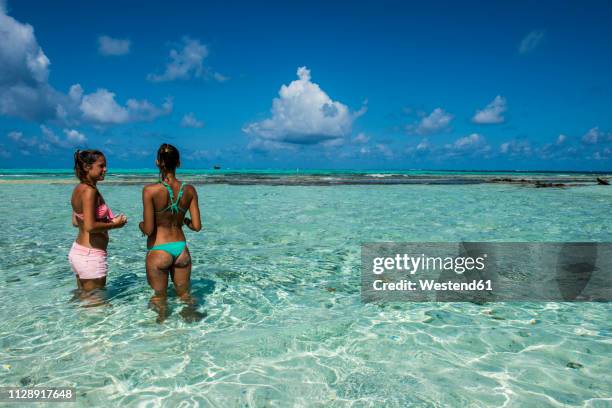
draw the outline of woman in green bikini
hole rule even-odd
[[[200,231],[201,224],[197,193],[194,187],[176,179],[176,168],[180,166],[180,156],[178,150],[170,144],[162,144],[158,150],[156,163],[160,171],[161,182],[145,186],[143,190],[143,220],[139,225],[142,232],[148,236],[147,243],[146,269],[148,282],[155,292],[150,303],[158,312],[158,322],[165,320],[167,313],[167,298],[168,276],[172,279],[177,295],[188,305],[181,313],[186,320],[192,320],[204,317],[196,311],[197,304],[190,294],[191,259],[182,228],[183,224],[195,232]],[[188,210],[192,219],[185,216]]]

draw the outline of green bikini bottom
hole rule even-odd
[[[186,246],[186,241],[178,241],[174,242],[170,242],[162,244],[156,245],[148,249],[148,251],[155,250],[161,250],[166,252],[173,257],[173,261],[182,253]]]

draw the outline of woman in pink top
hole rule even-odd
[[[107,260],[108,230],[122,227],[128,222],[125,215],[114,216],[112,212],[97,189],[96,184],[104,179],[106,172],[106,159],[102,152],[95,150],[77,150],[74,155],[74,167],[75,173],[80,182],[73,190],[71,201],[73,211],[72,224],[80,229],[69,253],[69,262],[76,276],[78,288],[87,292],[95,289],[104,288],[108,269]]]

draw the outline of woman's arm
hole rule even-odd
[[[76,214],[73,210],[72,215],[72,224],[74,227],[78,227],[78,220],[76,216]]]
[[[148,236],[152,234],[155,228],[154,219],[154,208],[153,197],[151,189],[147,185],[143,189],[142,197],[143,205],[143,221],[139,223],[139,227],[143,234]]]
[[[193,197],[190,204],[189,210],[191,217],[191,222],[188,224],[186,224],[190,229],[197,232],[201,230],[201,224],[200,213],[198,203],[198,197],[196,189],[192,187],[193,189]]]
[[[92,188],[86,188],[82,195],[83,218],[84,230],[89,233],[103,232],[112,229],[124,227],[128,219],[123,215],[115,218],[110,223],[97,221],[95,217],[96,199],[97,191]]]

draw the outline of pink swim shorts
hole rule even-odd
[[[91,248],[84,246],[74,242],[68,256],[69,262],[74,273],[81,279],[95,279],[107,276],[108,267],[107,258],[107,252],[103,250]]]

